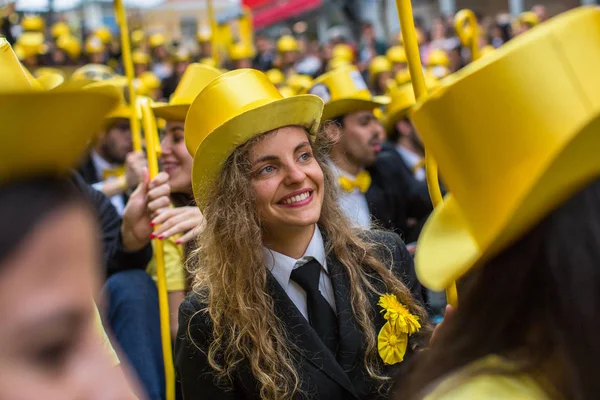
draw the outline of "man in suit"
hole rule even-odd
[[[316,79],[310,93],[315,94],[324,99],[325,105],[322,121],[328,121],[326,128],[335,142],[331,151],[331,156],[340,187],[340,205],[346,215],[356,226],[368,229],[375,224],[404,235],[408,218],[420,219],[426,216],[432,209],[425,184],[412,185],[410,174],[403,169],[397,169],[389,157],[380,155],[383,149],[385,133],[384,129],[375,116],[373,110],[384,105],[383,101],[373,98],[358,70],[353,65],[331,71]]]

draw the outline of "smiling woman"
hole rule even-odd
[[[194,267],[192,292],[180,309],[179,331],[175,354],[176,364],[185,397],[268,399],[309,397],[315,399],[377,398],[385,395],[388,380],[403,357],[385,363],[378,351],[377,334],[391,317],[383,315],[377,303],[380,295],[391,293],[423,327],[420,333],[407,338],[399,352],[408,359],[427,331],[427,321],[420,303],[420,286],[415,278],[412,260],[401,240],[394,233],[354,231],[337,205],[334,178],[327,164],[328,142],[317,130],[323,107],[322,101],[311,94],[284,99],[263,73],[252,70],[238,70],[220,76],[204,89],[191,106],[185,125],[187,147],[194,156],[192,183],[196,200],[205,217],[205,227],[197,239],[197,263]]]

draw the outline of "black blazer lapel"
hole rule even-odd
[[[269,292],[273,298],[275,313],[285,325],[290,339],[295,345],[298,352],[304,359],[312,364],[322,372],[347,390],[354,398],[358,398],[356,394],[349,378],[340,365],[296,307],[276,280],[269,273],[267,287]]]
[[[327,266],[334,291],[337,313],[339,333],[339,345],[337,357],[339,364],[345,371],[349,371],[354,367],[358,353],[360,353],[363,346],[363,336],[355,318],[352,309],[350,297],[350,281],[343,267],[333,255],[330,255],[327,260]]]

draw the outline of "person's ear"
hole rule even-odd
[[[342,133],[342,127],[337,122],[333,121],[326,121],[323,127],[323,134],[325,135],[325,139],[332,145],[336,144],[340,141]]]

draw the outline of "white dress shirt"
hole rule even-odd
[[[359,189],[355,188],[351,193],[341,189],[338,200],[340,207],[344,213],[355,227],[361,228],[367,230],[371,228],[371,217],[367,199],[365,193],[362,193]],[[353,180],[356,179],[356,176],[345,172],[333,165],[333,170],[336,176],[336,181],[341,176],[345,176]]]
[[[415,171],[415,167],[422,161],[422,157],[410,150],[402,146],[396,146],[397,151],[411,171],[416,180],[420,181],[424,181],[426,178],[425,168],[422,166]]]
[[[313,259],[322,265],[319,282],[319,290],[336,313],[336,308],[335,299],[332,285],[328,274],[324,244],[320,229],[315,225],[315,230],[312,238],[303,256],[299,259],[295,259],[274,251],[263,247],[266,265],[274,277],[304,317],[308,320],[308,315],[306,293],[302,287],[290,279],[292,271],[302,266]]]
[[[104,171],[114,169],[120,167],[118,166],[112,165],[98,154],[94,149],[91,153],[92,161],[96,170],[97,174],[98,183],[92,185],[93,188],[101,192],[104,179]],[[125,204],[125,200],[123,196],[119,194],[114,196],[110,198],[111,203],[112,203],[120,216],[122,216],[124,212]],[[108,178],[111,179],[117,179],[115,178]]]

